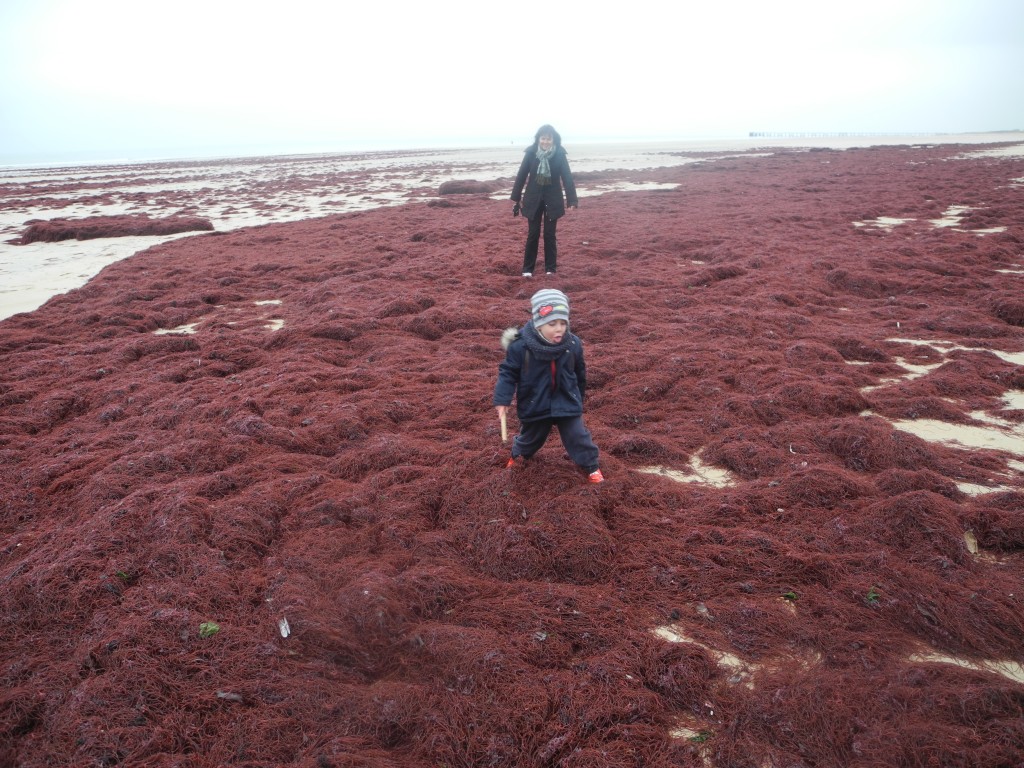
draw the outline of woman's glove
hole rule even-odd
[[[515,203],[513,209],[513,216],[517,218],[520,214],[521,210],[520,205],[519,203]]]

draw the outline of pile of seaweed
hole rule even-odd
[[[16,243],[25,245],[36,242],[56,242],[66,240],[84,240],[109,237],[170,235],[196,231],[211,231],[215,228],[209,219],[194,216],[176,215],[155,218],[142,214],[126,214],[111,216],[96,216],[81,218],[59,218],[47,220],[30,221]]]
[[[8,765],[301,766],[987,766],[1019,764],[1024,740],[1024,467],[1020,453],[927,441],[895,426],[903,419],[976,426],[978,413],[996,414],[1008,431],[1024,419],[1005,399],[1024,390],[1022,309],[1022,160],[952,159],[962,146],[775,153],[636,173],[637,180],[676,184],[675,189],[587,196],[560,226],[560,273],[527,281],[519,277],[524,225],[505,202],[482,195],[178,239],[109,266],[85,286],[0,323],[0,760]],[[503,328],[526,320],[531,292],[546,285],[566,290],[588,358],[587,422],[601,448],[606,484],[589,486],[554,437],[531,463],[508,472],[491,399]],[[934,226],[952,205],[985,211],[986,221]]]

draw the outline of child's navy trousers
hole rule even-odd
[[[571,459],[589,473],[599,468],[598,456],[599,451],[584,423],[582,416],[543,419],[521,423],[520,431],[513,441],[512,456],[530,458],[542,447],[549,435],[552,426],[557,426],[561,441]]]

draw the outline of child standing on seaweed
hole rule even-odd
[[[531,278],[535,269],[542,224],[544,245],[545,267],[547,274],[555,274],[557,266],[557,221],[566,213],[566,207],[578,208],[578,199],[566,152],[561,145],[561,136],[552,126],[547,124],[540,127],[536,133],[533,145],[526,150],[510,198],[514,202],[513,215],[518,217],[520,210],[528,222],[528,233],[525,247],[522,277]]]
[[[561,441],[572,460],[584,470],[591,484],[605,481],[598,464],[599,451],[583,421],[583,402],[586,385],[586,372],[582,341],[569,331],[569,301],[564,293],[554,289],[542,289],[531,297],[532,318],[521,329],[509,328],[502,333],[502,345],[506,351],[506,358],[500,365],[493,401],[500,419],[504,420],[515,395],[520,431],[513,441],[511,456],[505,468],[515,467],[517,459],[529,459],[544,445],[553,425],[557,427]]]

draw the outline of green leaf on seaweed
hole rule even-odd
[[[866,596],[865,600],[868,605],[874,605],[878,604],[880,596],[873,585],[869,590]]]
[[[205,639],[211,637],[219,632],[220,627],[217,623],[210,621],[202,622],[199,627],[199,633],[200,637]]]
[[[703,743],[707,741],[712,737],[712,733],[706,730],[702,730],[694,735],[689,737],[688,740],[694,743]]]
[[[788,591],[782,595],[783,599],[793,602],[797,600],[798,598],[797,594],[793,591]]]

